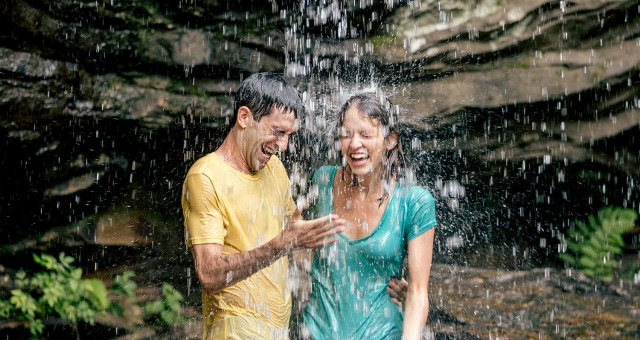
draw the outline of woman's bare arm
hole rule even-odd
[[[430,271],[432,262],[432,254],[435,230],[432,228],[419,236],[409,241],[408,248],[409,277],[406,301],[404,310],[405,312],[403,324],[403,340],[416,339],[420,339],[422,334],[423,329],[427,321],[429,310],[429,302],[428,291]]]

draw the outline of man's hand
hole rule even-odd
[[[324,217],[307,221],[295,218],[290,223],[289,228],[281,233],[266,244],[246,252],[227,254],[222,254],[222,246],[218,244],[212,244],[194,245],[192,250],[199,279],[206,291],[214,292],[244,279],[272,263],[281,257],[297,249],[311,249],[324,244],[335,242],[334,236],[344,231],[346,221],[334,215],[329,215]]]
[[[392,278],[389,282],[386,289],[391,296],[391,300],[399,306],[402,307],[407,295],[408,283],[404,278],[400,279],[396,278]]]
[[[285,244],[285,247],[290,250],[305,249],[314,248],[323,245],[335,242],[337,240],[334,236],[345,231],[346,220],[340,218],[336,215],[328,215],[317,219],[311,220],[294,219],[290,223],[289,228],[282,233],[282,240]]]

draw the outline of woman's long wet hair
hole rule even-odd
[[[386,156],[383,160],[384,171],[381,172],[381,178],[384,188],[383,195],[378,199],[380,207],[389,196],[389,184],[392,179],[397,180],[403,169],[407,167],[402,147],[400,131],[397,127],[399,109],[387,98],[381,92],[364,92],[351,96],[342,107],[338,117],[338,131],[342,131],[341,130],[346,112],[352,107],[356,107],[363,116],[375,121],[380,124],[385,140],[394,132],[397,137],[397,143],[394,148],[386,151]],[[348,166],[347,162],[343,162],[342,180],[346,181],[345,175]],[[360,185],[355,175],[351,175],[351,184],[355,187]]]

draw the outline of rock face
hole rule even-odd
[[[485,339],[495,337],[526,339],[540,337],[576,339],[581,338],[632,338],[638,333],[637,320],[638,312],[637,303],[640,299],[639,286],[627,283],[612,286],[595,284],[579,273],[549,268],[538,268],[526,271],[509,271],[461,267],[453,265],[435,265],[432,270],[430,296],[430,311],[429,328],[436,339]]]
[[[435,177],[462,183],[467,188],[463,209],[489,217],[468,225],[463,217],[461,223],[449,225],[449,229],[463,229],[461,235],[468,240],[480,224],[489,226],[489,240],[519,239],[540,244],[529,251],[515,242],[514,251],[524,257],[554,253],[553,240],[577,219],[596,207],[615,205],[638,209],[638,195],[640,116],[638,97],[640,81],[639,7],[632,2],[589,1],[552,3],[541,1],[490,1],[413,3],[396,10],[385,24],[387,34],[373,39],[374,48],[371,59],[377,61],[380,77],[402,91],[397,101],[406,111],[407,120],[426,130],[428,135],[425,151],[432,154],[419,163],[426,173],[442,158],[448,169]]]
[[[400,108],[406,133],[403,139],[418,181],[431,189],[438,198],[440,229],[436,247],[441,262],[482,263],[486,258],[473,255],[477,246],[495,243],[517,259],[504,266],[520,267],[553,259],[558,236],[576,220],[606,204],[639,208],[640,106],[640,8],[633,1],[429,1],[314,2],[294,3],[275,1],[252,2],[208,1],[200,2],[58,1],[12,0],[0,5],[0,19],[7,23],[0,33],[0,171],[0,223],[5,253],[35,244],[44,249],[74,233],[87,242],[96,242],[101,234],[76,231],[109,220],[138,231],[117,242],[111,235],[105,244],[146,244],[158,234],[174,235],[173,244],[181,242],[179,197],[182,178],[194,159],[215,149],[231,114],[232,93],[245,75],[259,71],[283,72],[305,95],[310,114],[294,143],[297,151],[286,158],[297,192],[303,198],[312,168],[321,163],[337,161],[327,119],[351,91],[375,86],[385,90]],[[491,265],[501,265],[499,251]],[[46,234],[56,227],[60,234]]]

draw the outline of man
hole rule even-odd
[[[291,196],[290,183],[284,166],[275,154],[286,150],[289,138],[297,129],[297,117],[305,112],[299,93],[280,76],[268,73],[253,74],[242,82],[235,96],[233,126],[222,144],[218,149],[196,161],[190,169],[183,184],[182,203],[187,244],[191,249],[198,277],[202,285],[203,339],[276,339],[287,338],[291,304],[291,294],[287,284],[288,272],[288,256],[293,250],[313,248],[326,242],[333,242],[332,236],[343,231],[345,221],[334,215],[307,221],[303,220]]]

